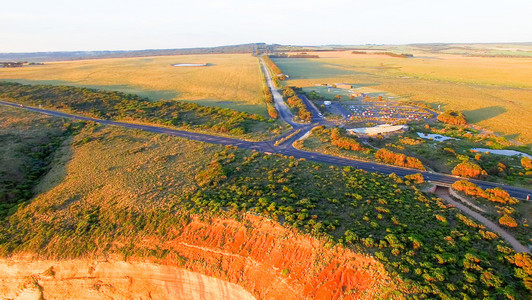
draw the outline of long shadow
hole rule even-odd
[[[507,109],[501,106],[492,106],[490,107],[486,107],[473,110],[465,111],[463,111],[469,123],[475,123],[487,120],[498,116],[508,111],[507,110]]]
[[[0,221],[3,221],[13,214],[26,204],[30,203],[40,194],[48,192],[63,181],[66,176],[68,163],[72,157],[72,139],[73,133],[69,132],[65,132],[60,136],[44,136],[36,141],[30,141],[17,147],[18,155],[23,162],[18,171],[21,175],[16,176],[16,172],[3,172],[4,179],[0,181],[0,190],[9,186],[10,182],[18,182],[17,177],[24,177],[18,183],[18,189],[0,203]],[[31,149],[43,149],[49,147],[48,153],[41,151],[37,153]],[[16,139],[21,139],[16,134],[12,134],[7,138]],[[61,126],[60,122],[53,122],[46,125]],[[54,138],[61,139],[57,144],[51,143]],[[9,142],[9,140],[4,140],[4,142]],[[11,191],[7,189],[8,194]]]
[[[273,60],[281,70],[290,76],[290,79],[315,79],[336,77],[357,74],[361,74],[361,72],[337,68],[332,64],[313,60],[297,58],[298,59],[290,58],[277,58]]]

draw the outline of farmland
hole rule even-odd
[[[71,61],[49,62],[43,65],[26,66],[22,68],[10,69],[0,69],[0,80],[14,80],[21,83],[32,83],[66,85],[71,85],[132,93],[155,100],[185,100],[207,105],[236,109],[242,111],[267,115],[262,93],[261,75],[257,58],[247,54],[214,54],[210,55],[187,55],[129,58],[100,59]],[[178,63],[208,63],[203,67],[176,67],[171,65]]]
[[[527,144],[532,144],[532,129],[522,124],[529,124],[529,117],[532,112],[532,58],[486,57],[469,57],[456,55],[421,53],[414,53],[415,58],[398,58],[381,55],[353,54],[349,51],[336,51],[334,52],[307,52],[311,54],[321,55],[319,59],[282,58],[273,60],[290,78],[284,84],[306,87],[305,91],[311,91],[315,84],[343,82],[353,84],[357,91],[375,95],[383,95],[428,103],[434,107],[441,105],[442,109],[451,109],[463,111],[469,122],[502,134],[513,140]]]

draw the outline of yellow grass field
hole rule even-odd
[[[129,58],[100,59],[58,62],[48,62],[44,65],[38,66],[26,66],[22,68],[10,68],[0,69],[0,79],[15,79],[19,82],[24,83],[66,84],[87,87],[102,88],[127,92],[136,93],[154,100],[192,100],[202,104],[233,108],[254,113],[267,114],[263,99],[262,88],[262,79],[257,58],[247,54],[209,54],[205,55],[187,55]],[[177,63],[209,63],[207,67],[175,67],[170,65]]]
[[[456,55],[438,55],[422,53],[414,53],[416,58],[396,58],[382,55],[354,54],[349,51],[341,52],[324,52],[308,53],[320,55],[320,59],[279,59],[275,60],[279,67],[292,78],[286,84],[305,87],[321,83],[343,82],[355,84],[361,92],[384,92],[400,98],[426,102],[435,106],[441,104],[443,109],[455,109],[463,111],[470,122],[505,135],[510,139],[527,144],[532,144],[532,58],[513,58],[471,57]]]

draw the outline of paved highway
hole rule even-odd
[[[422,173],[425,179],[438,184],[450,185],[456,181],[461,179],[454,176],[439,173],[421,172],[418,170],[405,168],[373,162],[355,160],[332,156],[319,153],[314,153],[303,151],[296,149],[291,146],[292,142],[304,135],[314,125],[308,125],[296,124],[302,131],[280,146],[274,146],[274,141],[252,142],[238,139],[191,132],[155,126],[135,124],[115,121],[97,119],[64,113],[56,111],[24,106],[15,103],[0,101],[0,105],[8,106],[27,110],[52,116],[79,120],[96,122],[101,124],[142,130],[155,133],[160,133],[205,142],[223,145],[232,145],[241,148],[254,150],[265,152],[277,153],[298,158],[303,158],[307,160],[341,166],[350,166],[372,172],[380,172],[386,174],[394,173],[401,176],[418,173]],[[486,188],[500,187],[508,191],[511,196],[521,199],[525,199],[528,194],[532,194],[532,190],[483,181],[477,180],[470,180],[481,187]]]
[[[273,97],[274,103],[275,108],[279,114],[279,117],[284,121],[289,124],[294,128],[298,128],[304,125],[300,124],[293,121],[294,117],[292,113],[284,101],[281,95],[278,90],[275,86],[272,79],[267,67],[262,58],[260,60],[264,75],[265,75],[267,85],[269,86]]]

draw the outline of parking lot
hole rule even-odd
[[[346,104],[347,109],[351,111],[353,117],[359,117],[364,119],[392,121],[403,120],[409,121],[426,120],[436,117],[434,114],[422,108],[411,106],[402,106],[388,105],[386,104],[382,105],[362,104],[358,105],[354,104]]]

